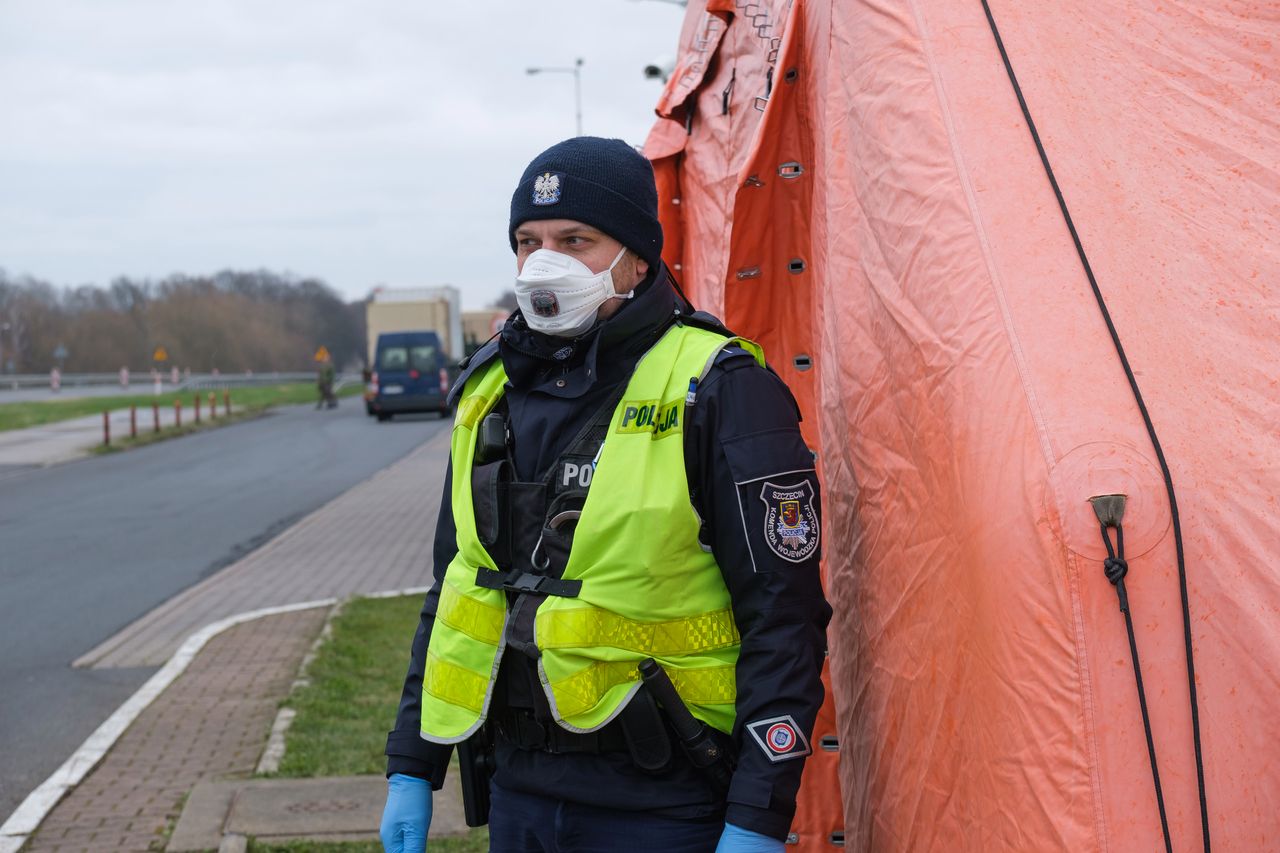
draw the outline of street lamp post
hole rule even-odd
[[[569,73],[574,76],[575,90],[576,120],[577,136],[583,136],[581,88],[580,82],[581,78],[580,71],[585,61],[579,56],[572,67],[530,67],[525,70],[528,75],[535,75],[541,73]]]

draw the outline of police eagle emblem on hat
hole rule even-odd
[[[557,203],[561,197],[561,175],[550,172],[546,172],[535,179],[532,198],[532,204],[543,206]]]

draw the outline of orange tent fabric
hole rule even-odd
[[[842,815],[833,813],[832,768],[821,751],[807,772],[797,829],[804,849],[825,849],[839,827],[856,850],[1152,850],[1164,847],[1123,619],[1103,568],[1104,542],[1088,498],[1123,493],[1128,586],[1174,850],[1202,848],[1175,534],[1160,465],[978,0],[690,2],[673,75],[646,148],[660,179],[670,262],[695,301],[761,343],[800,401],[825,482],[827,587],[837,611],[830,638]],[[1280,13],[1273,4],[1244,2],[1060,4],[993,0],[991,11],[1163,447],[1180,511],[1200,715],[1209,829],[1218,850],[1280,850],[1280,440],[1280,155]]]

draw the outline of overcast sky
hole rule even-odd
[[[684,10],[673,3],[626,0],[464,0],[457,2],[282,0],[165,0],[0,0],[0,266],[11,275],[28,274],[60,285],[105,284],[118,275],[159,278],[175,272],[202,274],[226,268],[263,268],[324,279],[349,299],[361,298],[376,284],[399,286],[449,283],[461,289],[465,307],[480,307],[509,287],[514,267],[506,236],[509,197],[524,166],[538,151],[574,133],[573,76],[566,74],[526,75],[530,65],[567,66],[582,56],[584,132],[644,142],[661,85],[642,76],[644,65],[674,53]]]

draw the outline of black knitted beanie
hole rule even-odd
[[[516,250],[515,231],[520,224],[531,220],[568,219],[586,223],[609,235],[644,259],[655,269],[660,265],[663,242],[662,228],[657,216],[657,194],[652,166],[647,159],[622,140],[593,137],[575,137],[554,145],[534,158],[524,172],[512,197],[509,234],[512,250]]]

